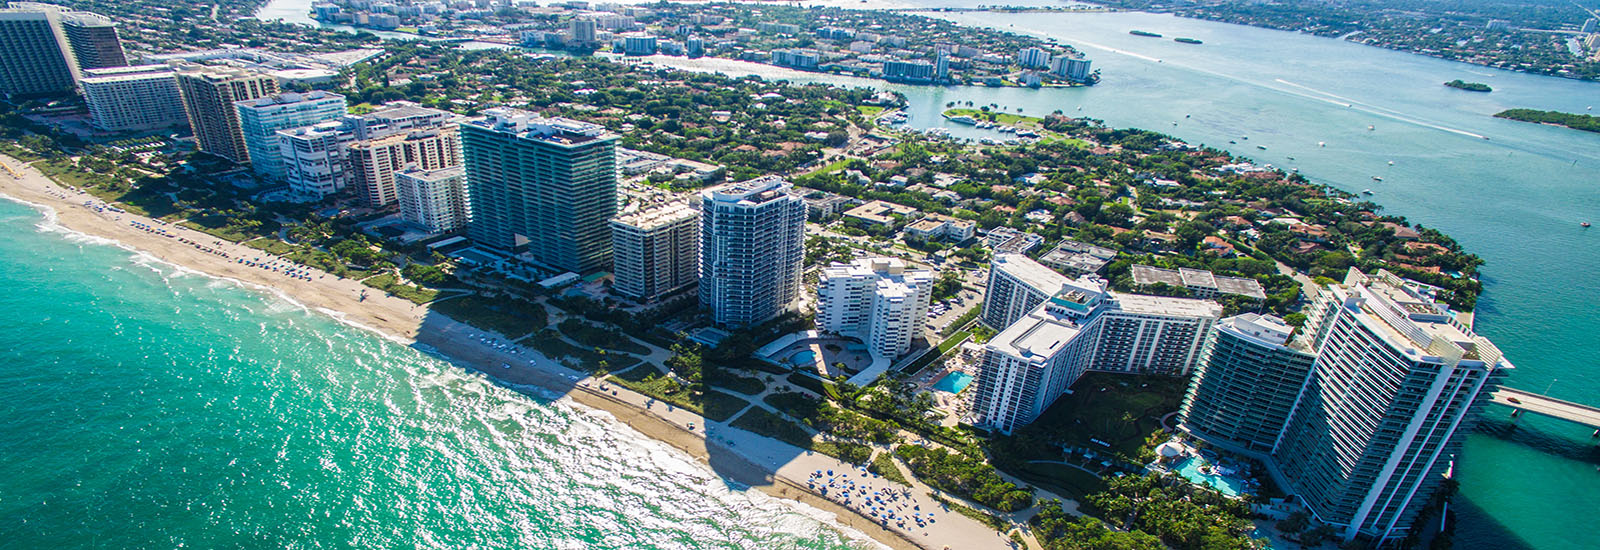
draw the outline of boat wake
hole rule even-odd
[[[1361,111],[1367,113],[1415,125],[1481,139],[1490,139],[1484,135],[1421,120],[1414,118],[1394,110],[1369,104],[1278,78],[1273,81],[1310,93],[1304,93],[1282,90],[1298,96],[1321,101]]]

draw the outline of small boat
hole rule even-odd
[[[1586,228],[1591,227],[1591,226],[1590,222],[1582,222],[1581,221],[1580,226]]]
[[[1384,179],[1378,176],[1372,176],[1372,180],[1381,182],[1382,181]]]
[[[1362,192],[1363,195],[1372,195],[1373,193],[1374,192],[1369,189],[1364,189]]]
[[[1266,150],[1267,148],[1263,146],[1258,145],[1257,148],[1261,150]]]
[[[1237,142],[1233,140],[1229,140],[1229,143],[1232,144],[1237,144]]]
[[[1369,125],[1368,130],[1371,131],[1375,130],[1375,128],[1373,125]]]
[[[1325,147],[1325,142],[1320,142],[1319,140],[1318,145],[1320,147]]]
[[[1392,166],[1395,164],[1394,161],[1390,160],[1392,161],[1388,161],[1388,165]]]

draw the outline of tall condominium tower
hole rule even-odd
[[[281,130],[274,134],[278,144],[277,153],[283,166],[284,179],[293,193],[307,200],[319,200],[343,190],[349,178],[350,169],[346,151],[350,138],[347,128],[339,121],[327,121],[315,125]]]
[[[1315,359],[1315,354],[1302,342],[1290,340],[1292,329],[1276,317],[1248,313],[1224,319],[1216,323],[1205,345],[1180,409],[1179,427],[1186,432],[1230,451],[1265,457],[1276,446]]]
[[[274,77],[239,68],[209,66],[190,64],[178,67],[176,76],[189,122],[200,151],[223,157],[238,163],[249,163],[249,150],[240,124],[238,109],[234,106],[234,102],[258,99],[278,93],[278,83]]]
[[[85,75],[80,84],[93,123],[96,127],[110,131],[144,130],[186,125],[187,121],[181,97],[172,68],[167,65],[145,65],[129,67],[120,67],[84,70]]]
[[[642,210],[612,220],[614,292],[639,300],[652,300],[698,282],[699,213],[685,201]]]
[[[1021,254],[996,254],[992,260],[980,321],[990,328],[1001,330],[1031,312],[1071,280],[1052,269],[1036,262]]]
[[[1491,394],[1513,367],[1493,344],[1477,334],[1444,304],[1436,302],[1438,288],[1403,279],[1383,270],[1372,276],[1351,268],[1343,283],[1323,288],[1310,309],[1306,332],[1318,356],[1272,457],[1282,475],[1286,490],[1299,496],[1318,521],[1343,527],[1346,539],[1359,535],[1381,540],[1403,537],[1438,487]]]
[[[235,102],[240,126],[254,173],[274,181],[283,181],[288,174],[280,152],[278,131],[309,126],[339,118],[347,114],[347,101],[343,95],[324,91],[312,91],[304,93],[284,93]]]
[[[1112,297],[1100,315],[1101,328],[1093,366],[1093,370],[1150,374],[1187,375],[1196,362],[1206,337],[1224,309],[1220,304],[1209,300],[1116,293],[1112,293]]]
[[[819,279],[817,325],[822,330],[863,340],[872,356],[893,359],[908,352],[912,342],[922,331],[936,277],[932,271],[908,269],[903,261],[893,258],[857,259],[849,264],[836,264],[823,270]]]
[[[28,97],[71,93],[78,75],[78,68],[61,26],[59,11],[13,7],[0,10],[0,92],[9,97]]]
[[[381,207],[396,203],[400,198],[395,175],[402,170],[413,169],[431,171],[462,165],[458,129],[453,123],[434,128],[416,130],[351,144],[349,152],[354,181],[364,202],[370,206]]]
[[[787,192],[792,185],[778,176],[768,176],[701,191],[700,295],[702,304],[711,310],[714,323],[727,327],[744,327],[759,324],[778,316],[798,298],[804,258],[804,227],[806,211],[804,200]]]
[[[62,13],[61,20],[67,41],[79,67],[83,70],[125,66],[128,64],[116,28],[117,24],[107,17],[91,13],[70,11]]]
[[[458,165],[434,170],[410,169],[396,175],[396,183],[399,190],[400,210],[404,219],[420,226],[432,233],[445,233],[464,228],[469,215],[469,206],[466,199],[464,169]]]
[[[1105,296],[1100,289],[1066,287],[1037,308],[1009,325],[986,344],[974,383],[973,412],[977,423],[1007,433],[1034,420],[1090,367],[1099,328],[1094,316]]]
[[[617,210],[616,136],[601,126],[562,118],[546,118],[530,112],[504,108],[487,110],[486,117],[460,125],[472,218],[468,226],[468,237],[483,245],[517,254],[532,262],[554,270],[585,273],[611,267],[611,239],[609,222]]]

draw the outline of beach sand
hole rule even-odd
[[[532,385],[558,392],[579,405],[605,411],[642,434],[682,450],[708,464],[715,450],[717,473],[778,498],[793,500],[835,515],[835,523],[858,531],[895,550],[958,548],[1006,548],[1009,544],[991,529],[956,513],[943,513],[928,533],[909,533],[887,528],[857,512],[806,489],[804,476],[815,469],[851,469],[848,465],[823,455],[800,454],[777,464],[761,465],[747,457],[763,446],[788,447],[771,439],[740,437],[747,444],[735,453],[721,442],[705,438],[703,419],[680,409],[668,412],[647,397],[619,388],[598,389],[602,382],[582,379],[582,375],[541,359],[538,366],[528,365],[532,349],[513,355],[478,340],[486,332],[439,315],[429,315],[427,308],[350,280],[304,267],[312,280],[295,279],[278,272],[237,263],[236,258],[274,260],[275,256],[198,232],[134,215],[85,206],[101,204],[93,196],[67,189],[14,158],[0,155],[1,160],[21,173],[21,179],[0,170],[0,193],[53,209],[58,223],[68,229],[115,241],[170,263],[274,292],[311,309],[317,310],[405,345],[422,344],[465,368],[480,372],[506,385]],[[133,227],[135,220],[211,249],[207,251],[173,237]],[[693,432],[685,427],[692,422],[701,429]]]

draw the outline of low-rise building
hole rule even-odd
[[[879,200],[875,200],[850,209],[843,214],[845,218],[858,220],[867,224],[888,227],[892,227],[896,222],[896,218],[908,218],[920,212],[915,208]]]
[[[1266,296],[1264,288],[1255,279],[1223,276],[1217,276],[1208,271],[1185,268],[1174,270],[1145,265],[1136,265],[1131,267],[1131,273],[1135,286],[1144,287],[1160,283],[1175,287],[1188,289],[1193,297],[1207,299],[1214,298],[1224,295],[1235,295],[1248,297],[1257,300],[1264,300]]]
[[[1068,239],[1061,242],[1052,250],[1040,258],[1041,263],[1073,277],[1096,274],[1105,268],[1118,255],[1117,251]]]
[[[974,221],[961,219],[937,213],[930,213],[922,219],[905,227],[907,237],[924,241],[939,239],[955,242],[961,242],[970,239],[974,236],[977,225]]]

